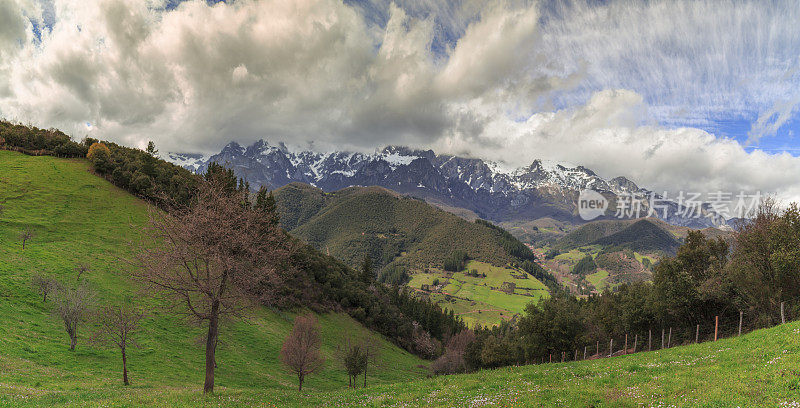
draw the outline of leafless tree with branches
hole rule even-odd
[[[208,332],[206,337],[204,393],[213,393],[216,344],[218,340],[220,319],[229,316],[239,316],[270,293],[268,289],[278,285],[280,268],[287,268],[292,249],[292,242],[287,234],[265,216],[263,209],[252,207],[235,185],[222,177],[208,177],[199,181],[193,200],[187,205],[173,203],[167,212],[151,209],[150,218],[136,258],[133,262],[132,275],[151,289],[173,300],[173,309],[199,322],[207,323]]]
[[[48,295],[49,295],[60,289],[60,284],[53,278],[41,273],[36,272],[32,277],[31,282],[33,287],[42,297],[42,302],[46,304]]]
[[[86,273],[88,273],[91,269],[88,263],[83,262],[79,263],[78,263],[74,269],[77,274],[76,280],[80,280],[81,276]]]
[[[362,353],[364,357],[363,380],[363,386],[367,388],[367,377],[369,365],[377,366],[380,356],[380,344],[377,339],[366,336],[361,340]]]
[[[74,352],[77,341],[77,333],[79,325],[85,322],[89,316],[94,299],[94,293],[85,282],[73,287],[63,287],[56,291],[53,297],[55,306],[54,312],[64,323],[66,331],[70,339],[70,350]]]
[[[298,390],[302,392],[302,387],[305,377],[310,374],[317,372],[324,364],[324,359],[320,353],[321,341],[320,331],[316,318],[312,315],[298,316],[295,318],[294,325],[291,332],[284,342],[280,354],[281,360],[298,378]]]
[[[22,231],[20,232],[19,237],[22,243],[22,249],[24,250],[27,242],[35,237],[35,232],[31,227],[27,227]]]
[[[112,344],[120,349],[122,359],[123,377],[123,384],[126,386],[130,384],[128,376],[127,363],[127,350],[128,346],[139,347],[134,338],[135,333],[139,330],[141,321],[145,318],[145,314],[141,309],[127,305],[121,306],[120,305],[101,307],[96,314],[97,329],[91,339],[92,342],[98,344]]]

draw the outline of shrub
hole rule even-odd
[[[109,161],[111,157],[111,153],[108,147],[104,143],[98,142],[94,142],[89,148],[86,156],[89,161],[94,165],[97,170],[101,171],[105,171],[108,165]]]

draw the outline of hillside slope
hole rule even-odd
[[[293,183],[274,191],[282,224],[294,235],[307,241],[322,251],[327,252],[353,266],[358,266],[367,253],[380,267],[391,263],[403,265],[416,270],[432,267],[441,267],[443,260],[455,250],[464,250],[471,258],[500,266],[517,259],[507,253],[496,231],[483,225],[470,222],[416,199],[398,194],[380,187],[352,187],[329,193],[305,184]]]
[[[795,407],[800,405],[800,382],[797,368],[800,363],[800,321],[718,341],[603,359],[505,368],[469,374],[445,376],[360,389],[315,393],[277,392],[273,390],[235,389],[207,399],[187,390],[166,388],[153,389],[134,389],[124,394],[117,389],[42,391],[35,395],[24,389],[14,388],[0,394],[0,405],[29,406],[66,406],[99,405],[112,407],[138,405],[189,407],[214,405],[226,407],[276,406],[338,407],[343,406],[468,407],[514,406],[605,407]]]
[[[647,219],[642,219],[631,224],[625,228],[610,235],[605,236],[594,241],[593,244],[598,244],[604,246],[617,246],[627,248],[639,252],[656,252],[660,251],[669,254],[674,254],[681,243],[671,234],[653,222]]]
[[[168,385],[172,389],[199,392],[202,384],[203,349],[199,342],[204,331],[179,317],[163,312],[156,300],[140,294],[124,273],[121,259],[131,256],[129,243],[137,239],[137,227],[147,220],[147,204],[91,173],[89,163],[82,159],[59,159],[51,157],[34,157],[0,150],[0,204],[5,208],[0,217],[0,381],[0,395],[22,390],[25,395],[55,394],[55,399],[62,401],[62,391],[85,392],[95,389],[114,389],[120,381],[120,361],[116,350],[104,349],[88,344],[89,331],[85,326],[80,329],[76,352],[68,352],[68,339],[61,322],[51,315],[52,303],[43,303],[30,285],[31,277],[36,272],[46,273],[66,283],[75,283],[74,267],[80,262],[88,262],[92,269],[84,276],[98,293],[98,303],[129,300],[147,309],[150,314],[140,338],[141,349],[129,349],[129,366],[132,384],[139,389],[152,391]],[[294,389],[296,380],[278,363],[278,351],[292,324],[293,314],[260,308],[246,321],[227,322],[223,325],[218,353],[217,385],[221,388]],[[328,390],[346,387],[346,378],[333,358],[341,333],[359,333],[374,338],[381,346],[382,364],[371,381],[378,383],[407,380],[424,376],[424,362],[364,328],[346,314],[318,314],[322,329],[323,351],[328,361],[321,373],[307,378],[308,390]],[[32,227],[36,234],[23,251],[17,234],[26,227]],[[0,404],[10,404],[8,399],[1,399]]]

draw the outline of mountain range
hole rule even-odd
[[[246,147],[232,141],[218,153],[211,156],[187,153],[168,153],[161,155],[164,159],[195,172],[203,172],[212,161],[232,168],[238,176],[247,180],[253,188],[265,187],[276,189],[293,182],[305,183],[329,192],[352,186],[378,186],[423,199],[466,218],[481,218],[497,222],[523,221],[548,218],[576,225],[586,223],[578,214],[579,193],[586,189],[597,191],[609,201],[608,209],[599,219],[613,219],[621,197],[651,197],[661,200],[660,196],[622,176],[604,179],[587,167],[536,159],[529,166],[509,168],[499,163],[476,158],[461,157],[398,146],[389,146],[370,154],[366,153],[341,151],[319,152],[290,147],[283,143],[273,145],[263,139]],[[673,225],[701,228],[724,225],[725,220],[717,215],[708,204],[702,204],[699,218],[686,213],[687,208],[674,201],[660,201],[655,216]],[[643,216],[647,214],[650,204],[646,198],[642,203]]]

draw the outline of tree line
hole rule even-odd
[[[473,330],[472,341],[452,352],[448,349],[435,367],[458,367],[462,372],[508,365],[538,363],[574,350],[582,350],[589,344],[606,349],[612,339],[620,341],[629,333],[633,344],[633,334],[669,333],[668,344],[686,344],[695,341],[700,327],[709,328],[717,321],[730,322],[725,329],[735,330],[736,322],[744,315],[749,317],[743,324],[749,329],[768,327],[782,322],[781,303],[788,305],[785,312],[796,316],[800,310],[800,212],[796,203],[780,210],[772,200],[765,200],[754,218],[741,221],[736,227],[730,244],[721,238],[709,238],[699,231],[690,231],[675,256],[662,259],[653,267],[654,281],[625,284],[597,295],[579,298],[564,291],[555,291],[550,298],[528,305],[517,323],[506,322],[494,327],[478,327]],[[461,364],[444,364],[459,355]]]

